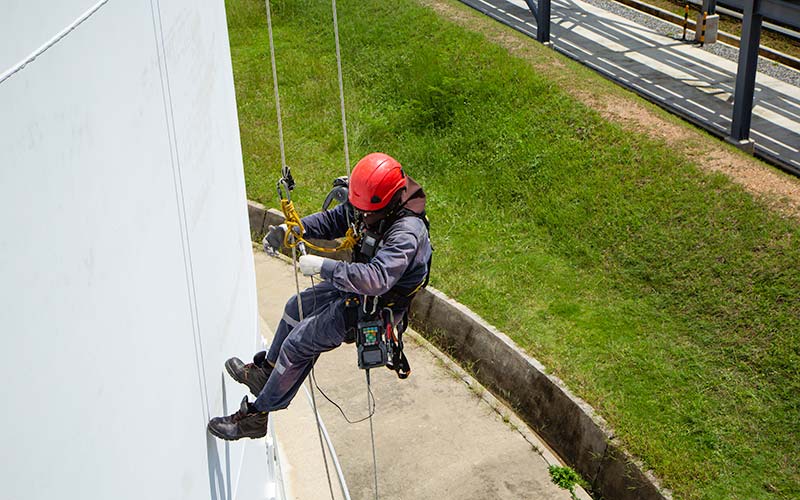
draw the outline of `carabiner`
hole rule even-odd
[[[284,200],[291,202],[291,189],[289,184],[284,177],[277,182],[276,186],[279,199]],[[283,195],[285,191],[285,196]]]
[[[372,305],[372,309],[369,313],[367,310],[367,303],[370,296],[364,295],[364,299],[362,303],[362,309],[364,313],[370,315],[368,316],[373,316],[375,313],[377,309],[378,297],[372,297],[373,300]]]

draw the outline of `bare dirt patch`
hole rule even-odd
[[[618,124],[628,130],[645,134],[666,144],[697,163],[698,167],[707,171],[722,173],[782,215],[800,220],[800,180],[783,173],[755,158],[746,155],[720,140],[711,136],[689,124],[677,123],[671,119],[666,111],[646,105],[642,99],[636,96],[613,95],[598,89],[577,85],[569,71],[565,71],[566,65],[562,56],[553,51],[549,53],[531,49],[537,42],[452,0],[418,0],[422,4],[434,10],[438,15],[472,31],[482,34],[490,41],[508,50],[510,54],[529,61],[535,70],[551,79],[564,91],[598,112],[605,118]]]

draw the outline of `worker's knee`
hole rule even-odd
[[[288,299],[285,305],[284,309],[284,313],[291,314],[295,319],[298,315],[298,305],[297,307],[298,300],[297,295],[293,295],[292,297]]]
[[[282,319],[290,328],[294,328],[299,322],[299,313],[297,296],[293,295],[286,303],[284,309],[284,313]]]
[[[293,364],[311,359],[319,353],[314,350],[313,343],[309,342],[302,336],[294,335],[290,335],[283,344],[282,349],[289,361]]]
[[[326,325],[322,328],[313,328],[314,325],[303,325],[303,326],[291,332],[284,343],[282,349],[292,363],[312,359],[320,354],[331,350],[341,345],[343,338],[343,334],[332,327],[334,325]]]

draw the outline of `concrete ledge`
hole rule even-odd
[[[572,394],[559,378],[546,374],[543,365],[525,353],[508,337],[494,328],[465,306],[449,298],[441,292],[429,287],[415,298],[411,318],[414,328],[462,363],[472,367],[473,375],[493,392],[502,396],[526,423],[534,429],[562,459],[569,463],[585,478],[589,480],[596,497],[620,500],[661,500],[672,498],[669,493],[660,489],[655,479],[642,471],[642,467],[615,442],[612,431],[602,418],[596,415],[590,406]]]
[[[266,225],[264,224],[266,211],[265,207],[259,203],[248,200],[248,211],[251,237],[252,241],[261,241],[266,231]]]

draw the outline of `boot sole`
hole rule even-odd
[[[224,366],[227,372],[233,380],[244,385],[248,387],[252,395],[258,397],[260,393],[260,389],[258,392],[255,391],[253,386],[252,386],[246,381],[238,377],[235,373],[232,366],[229,365],[230,360],[225,362]]]

